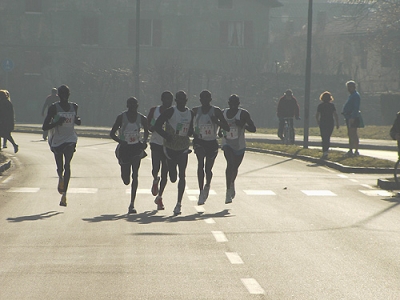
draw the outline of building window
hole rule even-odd
[[[245,22],[237,21],[233,22],[229,21],[221,21],[220,24],[220,38],[222,46],[235,47],[253,47],[253,25],[252,21]]]
[[[42,0],[25,0],[25,11],[28,13],[41,13],[42,11]]]
[[[232,9],[233,7],[233,0],[218,0],[218,8],[223,9]]]
[[[81,40],[82,44],[89,45],[97,45],[99,40],[99,26],[98,19],[95,15],[94,17],[84,17],[82,21],[81,34]]]
[[[162,32],[162,25],[160,20],[141,19],[140,24],[140,46],[150,46],[157,47],[161,46]],[[128,43],[129,46],[136,46],[136,20],[132,18],[129,22]]]
[[[27,75],[40,75],[41,73],[41,57],[40,52],[36,51],[25,51],[24,56],[24,74]]]

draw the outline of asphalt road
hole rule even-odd
[[[142,160],[137,201],[138,215],[126,215],[129,199],[129,190],[119,178],[119,168],[114,153],[115,143],[108,139],[80,138],[72,164],[72,175],[66,208],[58,206],[60,196],[56,190],[57,180],[54,160],[46,142],[40,141],[40,135],[14,133],[21,151],[13,157],[13,166],[0,177],[0,299],[400,299],[400,216],[399,199],[375,186],[377,174],[342,174],[334,170],[292,159],[257,153],[246,153],[236,184],[236,197],[231,205],[224,205],[225,187],[224,179],[225,161],[221,151],[216,162],[210,196],[204,206],[197,206],[196,158],[191,153],[187,173],[187,185],[181,216],[173,217],[172,212],[176,200],[177,184],[168,183],[164,196],[165,211],[157,211],[150,190],[152,179],[150,171],[151,163],[148,157]]]

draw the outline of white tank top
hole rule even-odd
[[[133,123],[130,122],[127,116],[127,111],[124,111],[122,115],[122,124],[120,129],[119,130],[119,138],[124,141],[125,141],[129,144],[136,144],[140,142],[140,138],[141,118],[141,114],[137,113],[136,119],[137,120]]]
[[[163,141],[164,141],[163,137],[156,132],[155,131],[151,133],[150,142],[151,143],[157,144],[159,145],[163,145]],[[153,117],[151,121],[151,126],[154,126],[155,123],[158,118],[161,114],[160,110],[160,106],[157,106],[154,111]]]
[[[74,103],[69,103],[70,107],[68,111],[64,111],[64,109],[60,106],[59,102],[55,103],[56,111],[57,112],[52,121],[55,122],[61,117],[65,117],[65,121],[62,125],[54,127],[49,131],[49,135],[48,142],[51,147],[57,147],[65,143],[77,143],[77,135],[74,129],[75,122],[76,112],[74,108]]]
[[[240,107],[237,113],[233,118],[229,119],[228,120],[227,113],[228,109],[224,109],[223,114],[230,128],[230,129],[229,133],[224,131],[224,134],[222,140],[222,146],[226,145],[230,146],[233,150],[237,151],[242,150],[246,148],[245,135],[244,136],[245,129],[244,127],[240,127],[236,125],[235,121],[240,119],[240,117],[242,110]]]
[[[198,107],[196,115],[194,125],[195,123],[195,131],[199,138],[207,141],[216,140],[217,136],[218,125],[212,122],[211,118],[214,114],[215,110],[214,106],[211,106],[210,111],[209,109],[208,113],[203,113],[202,108]]]
[[[190,140],[188,136],[190,124],[192,117],[191,111],[186,107],[184,112],[179,111],[176,106],[173,106],[174,112],[170,119],[167,121],[166,128],[166,132],[172,135],[171,141],[164,140],[164,144],[167,148],[175,150],[184,150],[188,148]]]

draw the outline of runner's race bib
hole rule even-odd
[[[61,117],[64,117],[65,119],[64,124],[63,122],[62,126],[69,127],[73,127],[74,125],[75,117],[75,113],[67,112],[60,112],[57,114]]]
[[[238,128],[235,122],[235,121],[231,122],[228,122],[229,128],[230,126],[230,130],[229,132],[225,132],[227,140],[228,139],[237,139],[239,137],[238,132]]]
[[[175,134],[181,136],[186,136],[188,135],[190,123],[178,123],[176,127],[176,129]]]
[[[124,132],[124,136],[125,140],[128,144],[135,144],[139,142],[139,131],[137,130],[132,131]]]

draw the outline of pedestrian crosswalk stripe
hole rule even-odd
[[[35,193],[39,192],[40,188],[21,187],[13,187],[8,190],[8,192],[19,193]]]
[[[308,196],[337,196],[336,194],[328,190],[302,190],[302,192]]]
[[[67,193],[82,194],[92,194],[97,193],[98,189],[96,188],[68,188],[68,189]]]
[[[389,197],[393,196],[393,193],[388,191],[382,190],[358,190],[362,193],[368,196],[378,196]]]
[[[208,218],[203,220],[208,224],[215,224],[216,223],[214,219],[212,218]]]
[[[265,294],[265,292],[261,286],[259,284],[254,278],[242,278],[241,280],[244,285],[251,295],[252,294]]]
[[[137,192],[135,193],[140,194],[151,194],[151,193],[150,189],[137,189]],[[129,188],[130,189],[126,189],[126,194],[131,194],[131,189]]]
[[[242,264],[244,263],[242,259],[241,258],[238,253],[234,252],[225,252],[225,253],[227,257],[231,263],[232,264]]]
[[[276,195],[273,191],[269,190],[244,190],[244,194],[245,193],[248,195]]]

